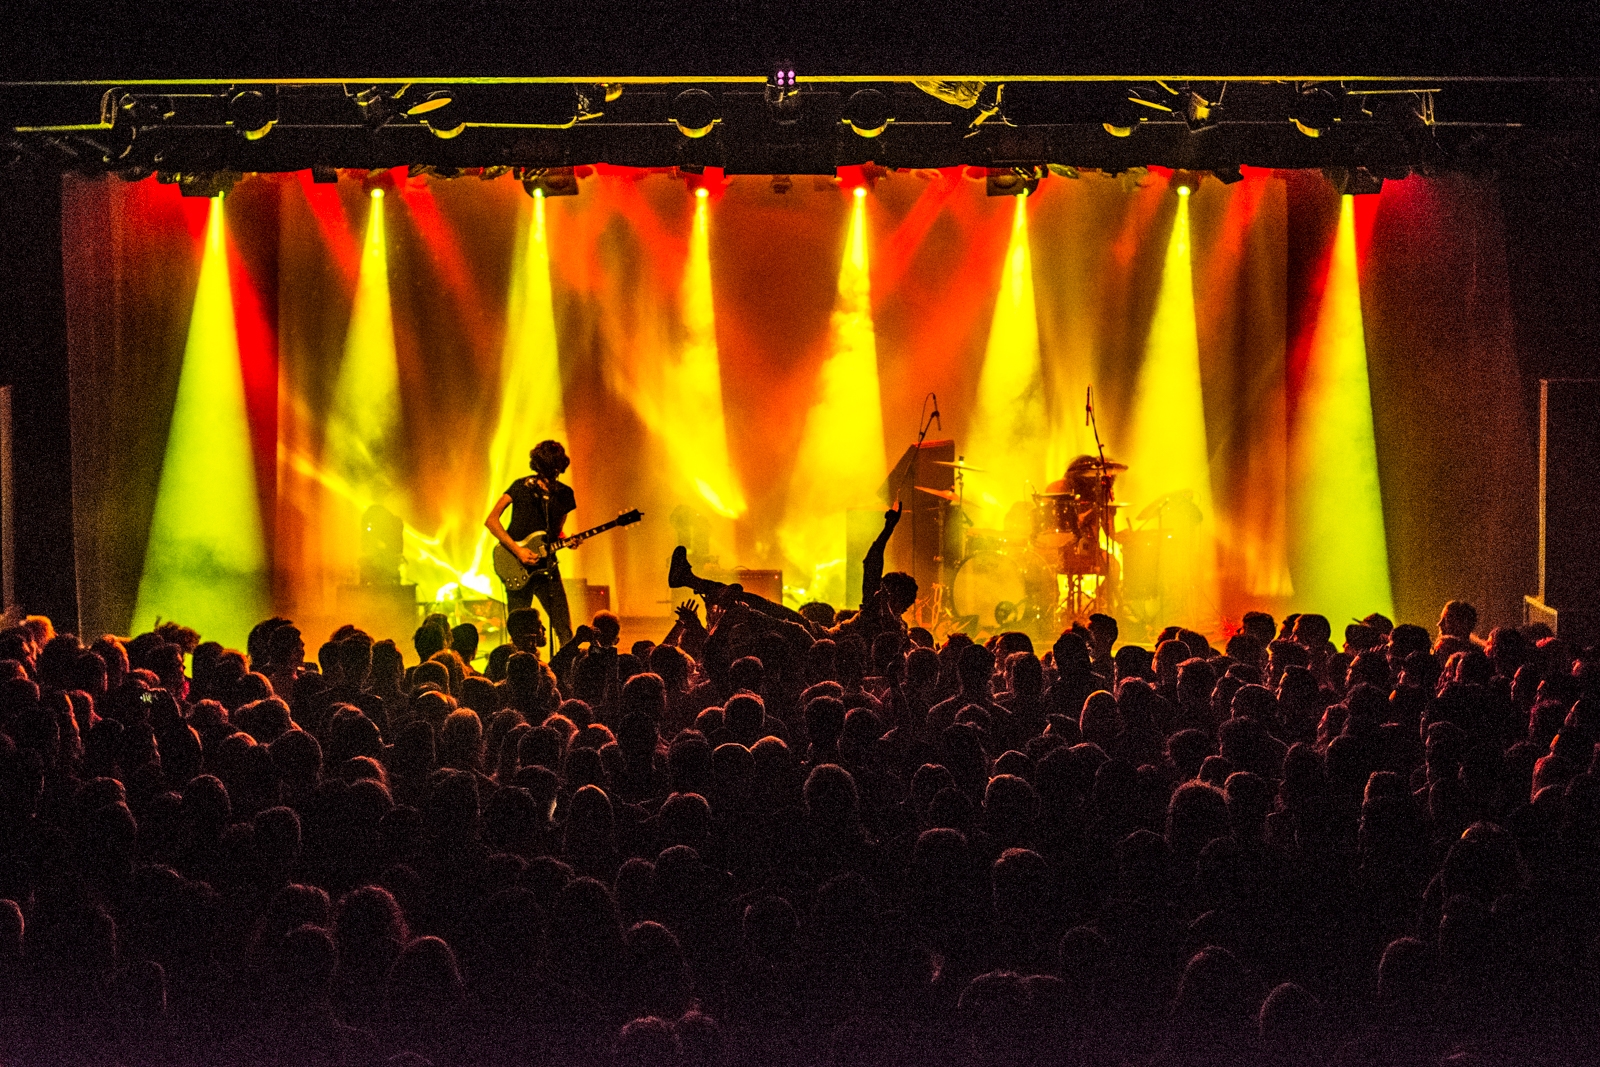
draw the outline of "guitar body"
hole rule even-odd
[[[503,545],[496,542],[493,552],[493,568],[507,590],[516,591],[521,590],[535,574],[548,573],[554,563],[555,555],[544,532],[537,531],[519,543],[523,546],[530,549],[540,558],[534,565],[526,565]]]
[[[502,544],[496,542],[492,555],[494,570],[508,591],[520,591],[535,575],[547,574],[554,568],[557,550],[574,547],[591,537],[614,528],[629,526],[642,520],[642,513],[636,509],[620,515],[615,520],[570,536],[551,541],[545,531],[536,531],[518,544],[533,551],[537,558],[534,564],[525,564]]]

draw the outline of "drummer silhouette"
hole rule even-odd
[[[1076,457],[1068,465],[1063,477],[1047,485],[1044,493],[1038,495],[1035,516],[1035,542],[1041,548],[1059,551],[1063,573],[1102,573],[1107,563],[1100,542],[1101,530],[1111,530],[1109,518],[1113,505],[1115,476],[1127,465],[1085,454]]]

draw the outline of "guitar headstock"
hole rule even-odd
[[[640,522],[644,516],[638,509],[634,509],[627,512],[619,514],[615,524],[619,527],[625,527]]]

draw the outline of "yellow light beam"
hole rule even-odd
[[[134,614],[135,632],[151,628],[158,618],[177,621],[197,629],[203,637],[242,649],[250,628],[265,615],[269,606],[269,583],[228,266],[222,196],[211,199],[200,272]]]
[[[965,498],[970,518],[978,526],[1002,526],[1008,506],[1027,497],[1030,485],[1060,474],[1055,470],[1046,475],[1051,432],[1046,407],[1028,229],[1027,196],[1016,196],[1013,224],[984,359],[976,402],[964,452],[968,460],[986,473],[965,483]]]
[[[1342,621],[1375,611],[1394,614],[1361,306],[1352,196],[1344,195],[1322,299],[1308,352],[1291,442],[1291,530],[1295,531],[1294,578],[1300,610],[1327,615],[1337,634]]]
[[[746,511],[746,501],[731,465],[727,446],[711,280],[707,189],[696,189],[696,204],[686,271],[679,297],[686,338],[671,380],[667,410],[678,424],[675,432],[668,431],[665,439],[669,455],[680,474],[689,478],[706,504],[721,518],[736,519]]]
[[[388,277],[382,189],[373,190],[353,305],[327,429],[327,458],[330,469],[348,484],[356,495],[370,503],[381,503],[402,516],[405,512],[404,470],[402,461],[400,391]],[[352,515],[348,528],[353,533],[357,525]]]
[[[814,402],[809,408],[778,534],[784,557],[799,573],[786,578],[798,598],[822,598],[839,605],[859,594],[844,590],[845,512],[850,507],[880,507],[876,494],[886,475],[874,325],[872,320],[866,239],[865,188],[857,187],[831,324],[832,352],[820,370]]]
[[[507,328],[502,352],[500,409],[490,447],[489,481],[484,506],[485,513],[513,481],[528,474],[528,449],[545,438],[566,441],[566,422],[553,299],[545,197],[539,192],[532,200],[528,223],[519,233],[518,248],[510,285]],[[484,572],[484,563],[494,544],[486,530],[477,539],[472,562],[460,582],[485,595],[497,592]]]
[[[1164,264],[1161,285],[1135,392],[1129,447],[1123,450],[1130,469],[1120,478],[1119,493],[1136,514],[1149,504],[1169,494],[1189,491],[1201,520],[1190,545],[1185,538],[1164,547],[1161,565],[1166,594],[1161,621],[1208,629],[1217,619],[1215,527],[1191,266],[1189,192],[1181,188]],[[1181,524],[1180,511],[1170,513]]]

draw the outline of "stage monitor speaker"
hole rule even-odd
[[[353,623],[377,640],[392,639],[403,650],[409,650],[419,621],[416,585],[394,583],[379,585],[341,585],[337,593],[338,616],[341,622]]]
[[[886,506],[892,506],[897,498],[903,503],[904,513],[889,544],[887,565],[890,569],[906,571],[916,578],[923,594],[933,584],[943,581],[959,560],[960,531],[957,510],[942,497],[917,490],[917,486],[953,493],[956,475],[950,464],[956,460],[955,442],[951,440],[930,440],[907,448],[879,492]],[[859,577],[854,585],[858,595]]]
[[[731,584],[737,583],[747,592],[753,593],[777,604],[783,603],[782,569],[756,569],[741,567],[730,569],[718,567],[707,567],[697,572],[703,577],[716,581]],[[672,593],[675,605],[690,596],[686,591],[674,589]]]
[[[563,579],[573,626],[590,622],[597,613],[610,610],[610,587],[603,585],[591,585],[584,579]]]
[[[758,569],[736,568],[734,580],[746,591],[760,596],[776,604],[783,604],[782,569]]]
[[[1529,600],[1525,613],[1530,621],[1553,621],[1554,628],[1564,638],[1580,646],[1600,642],[1600,380],[1556,379],[1541,381],[1540,444],[1539,594]]]

